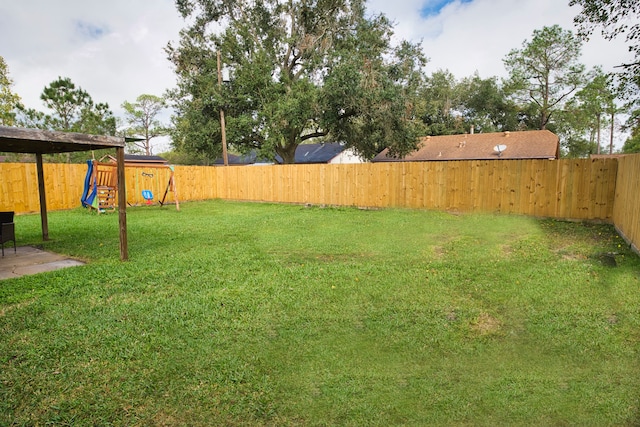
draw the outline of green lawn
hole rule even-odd
[[[316,425],[320,426],[405,425],[639,425],[640,414],[640,262],[610,225],[588,225],[514,216],[468,215],[402,210],[366,210],[214,201],[182,204],[180,213],[173,208],[145,207],[128,209],[130,262],[119,262],[117,215],[95,215],[80,209],[49,214],[51,240],[44,247],[91,261],[85,266],[0,282],[0,425],[170,425]],[[39,215],[17,217],[18,243],[40,244]]]

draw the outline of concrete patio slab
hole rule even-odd
[[[13,247],[5,248],[4,257],[0,257],[0,280],[13,278],[61,269],[74,266],[84,265],[85,263],[66,256],[49,252],[30,246],[17,247],[15,253]]]

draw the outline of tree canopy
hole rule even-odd
[[[26,127],[32,127],[46,129],[104,135],[115,135],[116,129],[116,120],[107,103],[95,103],[87,92],[73,83],[70,78],[59,77],[43,89],[40,98],[48,109],[52,111],[52,115],[33,109],[28,109],[23,106],[19,106],[19,124]]]
[[[567,99],[584,81],[584,66],[579,61],[581,50],[581,41],[568,30],[563,30],[558,24],[539,30],[535,30],[531,41],[525,40],[521,49],[514,49],[505,57],[504,63],[509,75],[508,88],[522,103],[531,102],[538,112],[538,129],[546,129],[554,112],[559,110]]]
[[[178,88],[170,93],[175,108],[173,141],[176,146],[215,156],[220,152],[220,109],[226,112],[228,143],[240,151],[258,150],[265,157],[280,156],[286,164],[293,162],[297,145],[314,138],[325,138],[343,142],[366,157],[372,157],[387,146],[396,155],[405,154],[415,148],[420,127],[416,116],[417,93],[423,78],[422,68],[427,61],[419,46],[405,41],[392,46],[393,25],[384,15],[366,17],[364,0],[291,0],[284,2],[276,0],[177,0],[178,11],[193,24],[182,30],[178,47],[168,44],[167,51],[178,75]],[[229,72],[228,84],[218,85],[216,51],[221,51],[222,61]]]
[[[620,65],[624,79],[631,83],[635,83],[635,88],[640,87],[640,2],[629,0],[570,0],[569,5],[574,6],[581,6],[581,12],[573,19],[579,28],[579,35],[588,38],[599,27],[603,36],[610,40],[624,35],[628,44],[629,51],[634,55],[634,60]]]
[[[126,101],[121,105],[125,112],[125,116],[124,120],[128,126],[124,133],[128,136],[141,138],[141,140],[132,143],[134,151],[141,151],[146,155],[152,155],[151,139],[168,134],[168,129],[156,118],[166,106],[164,98],[148,94],[142,94],[132,103]]]
[[[9,75],[8,67],[3,57],[0,55],[0,125],[7,126],[12,126],[15,122],[15,109],[21,100],[19,96],[12,91],[13,82]]]
[[[100,135],[116,135],[116,120],[107,103],[95,103],[87,92],[73,83],[70,78],[59,77],[43,89],[40,98],[44,104],[51,112],[50,114],[31,108],[27,108],[21,104],[18,105],[16,124],[23,127],[35,128]],[[67,153],[63,156],[59,155],[51,156],[54,161],[65,161],[69,162],[84,161],[86,154],[81,153]]]

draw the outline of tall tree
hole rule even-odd
[[[623,36],[628,44],[628,48],[634,58],[619,65],[619,71],[615,74],[618,78],[620,97],[626,101],[626,109],[632,112],[625,128],[637,131],[637,123],[633,118],[637,116],[634,112],[640,109],[640,2],[631,0],[570,0],[569,5],[574,6],[580,6],[581,10],[574,19],[579,29],[579,35],[586,39],[590,37],[596,29],[600,28],[602,36],[610,40]],[[637,137],[637,132],[635,137],[631,137],[625,144],[625,147]]]
[[[115,135],[116,120],[106,103],[95,104],[87,92],[73,83],[70,78],[60,77],[44,88],[40,98],[46,107],[53,111],[53,114],[43,116],[31,111],[28,115],[36,119],[39,117],[43,119],[43,125],[56,130],[108,135]]]
[[[631,135],[624,143],[622,148],[622,152],[626,154],[636,153],[640,153],[640,128],[633,128]]]
[[[574,100],[572,100],[565,105],[562,111],[557,111],[553,131],[559,136],[561,153],[562,157],[577,158],[583,158],[598,152],[598,144],[596,134],[594,130],[596,127],[596,122],[591,112],[584,108],[584,106]]]
[[[116,131],[116,119],[109,107],[107,103],[91,103],[80,110],[80,115],[78,120],[71,130],[82,133],[101,135],[115,135]]]
[[[91,103],[91,98],[88,93],[75,85],[70,78],[65,78],[59,77],[58,79],[50,83],[49,86],[45,87],[40,97],[46,107],[54,112],[54,117],[57,121],[56,127],[60,130],[65,131],[71,131],[79,117],[81,110]]]
[[[32,108],[27,108],[21,105],[18,108],[17,123],[22,126],[42,129],[103,135],[116,135],[116,120],[107,103],[94,103],[90,95],[81,88],[77,87],[69,78],[60,77],[43,89],[40,97],[46,107],[50,109],[52,113],[48,114]],[[85,153],[68,153],[64,156],[52,156],[53,161],[84,161]]]
[[[462,88],[462,112],[466,122],[471,126],[473,126],[475,131],[482,132],[512,131],[520,129],[519,112],[517,106],[507,97],[497,78],[497,77],[482,79],[477,73],[473,76],[462,80],[460,84]]]
[[[567,99],[583,82],[584,66],[579,61],[581,50],[581,41],[573,35],[572,31],[564,30],[558,25],[545,27],[541,30],[535,30],[531,41],[525,40],[521,49],[514,49],[503,60],[506,68],[509,73],[509,79],[506,86],[521,103],[531,102],[538,108],[538,129],[546,129],[554,113],[562,108],[563,104]]]
[[[125,120],[128,126],[126,130],[127,136],[137,137],[142,140],[133,142],[134,147],[148,155],[152,155],[152,150],[151,139],[168,134],[168,129],[156,118],[166,106],[164,98],[148,94],[142,94],[132,103],[125,101],[122,105],[125,111]]]
[[[464,133],[468,130],[461,112],[461,107],[463,95],[461,89],[462,87],[451,72],[447,70],[437,70],[430,75],[425,81],[421,88],[420,93],[421,101],[420,116],[426,127],[426,133],[430,135],[435,135],[458,134]]]
[[[21,100],[19,96],[12,91],[13,82],[9,75],[8,67],[3,57],[0,55],[0,125],[9,126],[14,126],[16,117],[15,111]]]
[[[631,115],[628,121],[628,126],[631,131],[631,135],[625,142],[622,148],[622,153],[640,153],[640,110],[635,110]]]
[[[565,155],[569,157],[585,157],[590,154],[600,154],[602,145],[602,135],[607,126],[612,123],[612,119],[618,111],[615,101],[617,95],[610,75],[604,73],[600,67],[596,67],[588,73],[586,84],[566,103],[562,112],[558,112],[557,128],[556,132],[560,135]]]
[[[366,17],[364,0],[177,0],[177,7],[182,16],[191,20],[192,25],[181,31],[180,46],[167,46],[167,52],[178,74],[178,88],[170,94],[176,108],[174,145],[216,155],[220,149],[220,108],[226,111],[228,141],[241,152],[256,149],[266,156],[280,155],[286,164],[293,162],[297,145],[314,138],[324,137],[342,141],[365,156],[371,157],[387,146],[397,156],[411,151],[417,144],[418,124],[415,120],[416,90],[422,77],[422,67],[427,62],[418,45],[402,42],[395,47],[391,45],[392,25],[385,16]],[[216,50],[221,52],[223,61],[230,69],[230,84],[219,86],[217,80]]]
[[[581,10],[574,20],[579,28],[579,35],[587,39],[599,27],[603,36],[610,40],[624,35],[628,44],[629,51],[634,55],[634,59],[626,63],[620,64],[623,80],[627,89],[634,87],[635,98],[639,98],[637,90],[640,86],[640,2],[629,0],[570,0],[570,6],[580,6]]]

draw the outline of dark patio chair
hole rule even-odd
[[[15,233],[15,226],[13,220],[14,212],[0,212],[0,245],[2,249],[2,256],[4,256],[4,243],[11,241],[13,241],[14,248],[14,252],[17,252],[16,248]]]

